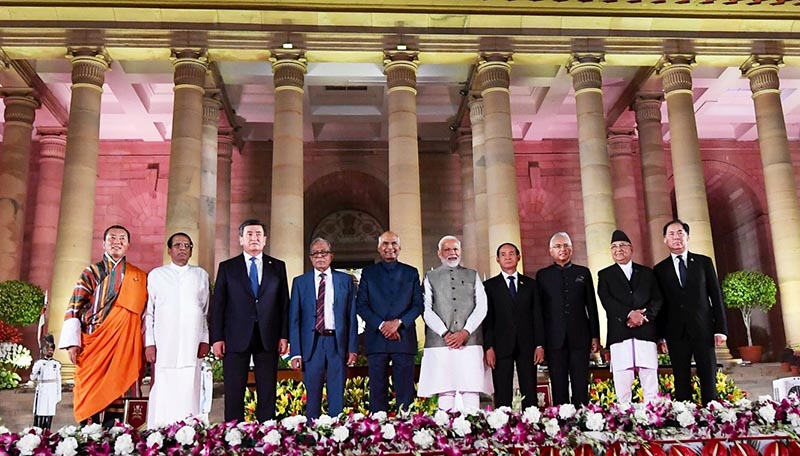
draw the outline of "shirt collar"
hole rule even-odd
[[[262,261],[263,252],[255,256],[253,256],[245,252],[243,252],[246,262],[249,263],[251,258],[256,258],[258,262]]]
[[[686,263],[688,260],[688,250],[686,250],[680,254],[677,254],[671,253],[671,255],[673,263],[675,262],[677,257],[680,256],[683,258],[684,263]]]
[[[177,263],[172,262],[171,261],[169,265],[173,268],[179,270],[184,270],[188,269],[190,265],[187,263],[186,265],[182,266],[175,264]]]
[[[330,267],[323,271],[316,270],[318,269],[313,269],[314,275],[317,278],[319,278],[320,274],[325,274],[326,279],[332,277],[332,272]]]
[[[397,260],[389,262],[381,260],[381,263],[385,269],[389,271],[393,271],[397,266],[398,265],[398,261]]]
[[[512,274],[508,274],[505,272],[501,270],[501,275],[502,273],[505,282],[508,282],[508,277],[513,276],[515,279],[515,281],[518,281],[518,272],[516,271]]]
[[[632,271],[633,267],[633,263],[631,259],[629,262],[625,264],[621,264],[617,263],[618,266],[625,272],[627,272]]]

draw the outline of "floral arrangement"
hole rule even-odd
[[[20,330],[16,327],[8,324],[0,320],[0,342],[22,343],[22,334]]]
[[[618,400],[617,399],[612,379],[603,380],[595,378],[590,382],[589,393],[590,403],[606,407],[610,406]],[[717,392],[719,397],[730,402],[736,402],[746,397],[746,393],[738,387],[730,377],[719,370],[716,375],[716,384]],[[670,397],[674,395],[674,377],[671,373],[666,375],[659,375],[659,395],[666,397]],[[633,401],[638,402],[643,402],[643,392],[638,377],[634,379],[632,397]],[[693,401],[698,404],[701,402],[699,379],[695,376],[692,377]]]
[[[26,348],[18,343],[6,342],[0,342],[0,389],[11,389],[16,388],[21,380],[20,375],[16,372],[20,369],[28,368],[32,362],[31,352]]]
[[[521,412],[502,407],[495,410],[432,414],[404,412],[392,417],[383,412],[367,415],[353,412],[336,417],[322,416],[309,425],[303,415],[289,416],[278,421],[207,424],[194,419],[151,431],[138,432],[126,425],[118,425],[106,431],[96,424],[83,427],[67,426],[55,432],[32,427],[15,434],[0,426],[0,454],[15,455],[162,455],[306,455],[371,454],[398,453],[460,455],[464,449],[479,454],[525,454],[558,455],[563,451],[587,456],[603,452],[608,454],[665,455],[665,447],[673,454],[686,454],[676,448],[675,441],[702,439],[709,445],[716,446],[710,454],[728,454],[720,440],[740,439],[732,444],[744,451],[736,454],[754,455],[759,453],[746,440],[755,436],[774,435],[773,449],[763,454],[796,454],[800,449],[800,399],[794,395],[777,403],[767,395],[755,401],[744,399],[735,402],[712,402],[705,409],[691,403],[662,400],[649,404],[614,405],[604,408],[594,405],[578,408],[569,404],[542,409],[531,407]]]

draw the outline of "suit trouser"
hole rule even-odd
[[[416,395],[414,385],[415,366],[414,359],[415,355],[406,353],[377,353],[368,355],[368,367],[370,402],[370,412],[388,411],[389,403],[388,391],[389,387],[389,360],[392,364],[392,377],[397,406],[407,410],[413,402]]]
[[[572,401],[575,406],[588,404],[589,346],[585,348],[576,349],[567,347],[563,348],[546,348],[545,350],[552,391],[553,405],[565,404],[570,402],[569,397],[568,385],[571,381]]]
[[[346,358],[337,352],[336,336],[316,335],[315,346],[312,356],[303,363],[303,381],[306,387],[307,395],[306,416],[311,419],[318,418],[321,413],[322,396],[323,384],[327,385],[328,415],[337,417],[343,410],[343,399],[346,377]]]
[[[523,397],[522,404],[523,409],[531,406],[538,405],[536,383],[537,385],[536,368],[533,361],[533,353],[523,353],[516,347],[513,354],[509,357],[497,358],[495,368],[492,372],[492,377],[495,391],[494,398],[495,407],[508,406],[512,406],[513,394],[513,383],[514,365],[516,364],[520,392]]]
[[[256,417],[260,422],[275,418],[275,411],[277,376],[277,347],[271,347],[271,350],[266,350],[263,344],[257,322],[255,324],[250,345],[246,352],[226,352],[223,363],[224,386],[225,396],[225,421],[235,420],[244,421],[244,397],[248,378],[251,355],[253,359],[257,396]]]
[[[694,356],[698,376],[700,384],[702,405],[705,405],[712,401],[717,399],[716,382],[716,359],[714,346],[696,339],[684,338],[671,339],[667,341],[675,382],[675,400],[682,401],[692,401],[691,372],[691,361]]]

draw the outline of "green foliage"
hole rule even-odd
[[[612,377],[605,380],[594,378],[589,384],[589,399],[592,404],[608,407],[617,400]],[[716,375],[716,387],[719,399],[733,403],[746,397],[746,393],[737,386],[732,378],[719,370]],[[674,377],[671,373],[664,375],[659,375],[659,395],[674,397]],[[701,404],[701,397],[699,379],[695,374],[692,378],[692,399],[696,404]],[[643,402],[643,392],[637,376],[632,386],[632,402]]]
[[[759,309],[765,312],[770,310],[776,302],[776,294],[777,290],[774,280],[769,276],[760,272],[750,271],[737,271],[731,273],[726,276],[722,283],[723,297],[726,305],[731,308],[742,309]]]
[[[41,288],[37,286],[23,281],[12,280],[0,283],[0,320],[14,326],[23,326],[35,323],[40,315],[44,302],[44,294]]]

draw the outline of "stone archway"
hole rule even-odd
[[[311,239],[322,237],[332,242],[335,254],[333,266],[339,269],[352,269],[359,268],[372,263],[371,259],[375,256],[376,248],[376,240],[384,230],[383,226],[371,215],[359,210],[339,210],[328,215],[312,230]]]

